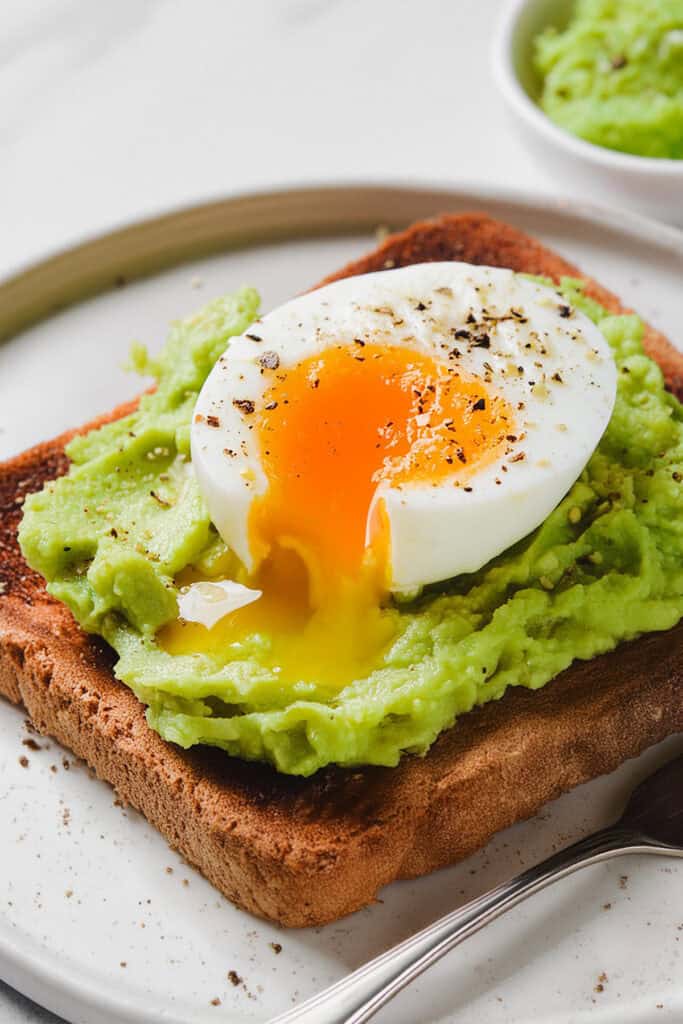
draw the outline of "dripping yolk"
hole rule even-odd
[[[440,484],[466,485],[467,479],[499,456],[514,423],[510,405],[482,381],[447,363],[402,347],[358,343],[330,348],[287,369],[264,370],[270,376],[255,425],[267,488],[252,504],[248,534],[257,571],[239,580],[264,592],[259,600],[227,616],[210,631],[199,625],[167,626],[162,641],[172,653],[240,646],[256,633],[269,637],[269,663],[283,682],[307,679],[337,688],[370,672],[395,633],[394,616],[381,608],[391,585],[391,551],[387,516],[380,500],[368,526],[368,514],[376,489],[383,484],[402,489]]]
[[[357,577],[366,559],[366,542],[369,538],[377,560],[388,562],[390,555],[386,525],[381,510],[367,531],[368,512],[377,486],[385,483],[394,487],[429,486],[452,478],[460,483],[498,455],[512,427],[510,408],[501,396],[491,395],[481,379],[466,375],[450,365],[405,348],[358,344],[333,348],[275,375],[265,395],[259,431],[262,465],[269,483],[265,495],[254,503],[250,523],[251,548],[258,562],[276,544],[297,550],[310,572],[313,592],[319,601],[335,580]],[[382,565],[386,582],[390,582],[390,566]]]

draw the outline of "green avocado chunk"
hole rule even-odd
[[[560,31],[551,27],[542,32],[535,41],[535,67],[543,81],[539,104],[553,121],[571,133],[597,145],[624,152],[648,157],[683,159],[683,0],[578,0],[566,28]]]
[[[211,744],[242,758],[270,761],[279,771],[307,776],[328,763],[395,765],[404,751],[424,753],[442,730],[475,706],[501,697],[509,685],[538,689],[577,659],[589,659],[639,634],[673,627],[683,615],[683,407],[665,390],[661,370],[643,353],[643,323],[635,316],[612,316],[582,293],[580,282],[564,279],[559,292],[598,323],[612,348],[618,370],[618,396],[608,428],[579,480],[539,529],[475,573],[429,588],[413,601],[385,608],[394,636],[376,670],[331,695],[324,679],[283,686],[268,666],[269,637],[259,634],[226,649],[182,655],[167,653],[155,638],[159,627],[177,616],[176,575],[189,565],[206,573],[227,552],[210,521],[192,474],[188,448],[189,426],[198,391],[231,337],[244,331],[257,315],[258,295],[250,288],[212,303],[200,313],[175,325],[160,357],[152,362],[140,346],[132,354],[136,369],[156,376],[157,386],[130,416],[75,439],[70,444],[71,472],[27,499],[19,538],[27,562],[46,577],[49,591],[69,606],[83,627],[104,636],[120,656],[114,671],[148,707],[148,721],[165,739],[181,745]]]

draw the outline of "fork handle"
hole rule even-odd
[[[464,940],[517,904],[556,881],[585,866],[622,854],[641,852],[658,852],[654,843],[636,832],[618,827],[610,827],[579,841],[449,914],[377,957],[310,1000],[273,1020],[270,1024],[364,1024],[401,989]]]

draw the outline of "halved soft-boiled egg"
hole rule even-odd
[[[539,525],[576,480],[608,424],[615,397],[616,373],[608,345],[596,326],[551,289],[505,270],[447,262],[423,264],[341,280],[289,302],[254,324],[217,362],[198,397],[192,425],[192,461],[213,523],[242,565],[226,605],[226,614],[244,630],[270,627],[301,632],[314,614],[338,622],[340,606],[374,607],[390,594],[400,595],[480,567]],[[205,621],[192,586],[193,619]],[[206,604],[223,600],[205,590]],[[180,614],[188,617],[187,593]]]

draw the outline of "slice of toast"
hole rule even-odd
[[[67,469],[64,436],[37,446],[0,467],[0,693],[25,708],[36,728],[55,737],[115,787],[119,797],[141,811],[175,847],[233,902],[252,913],[292,926],[316,925],[336,919],[372,901],[380,888],[393,880],[427,873],[464,857],[484,845],[495,832],[536,812],[541,805],[572,787],[608,771],[683,726],[683,624],[665,633],[651,634],[592,661],[576,664],[539,692],[513,688],[500,701],[468,713],[438,739],[425,758],[405,756],[397,769],[325,769],[308,780],[280,775],[268,766],[243,762],[210,748],[183,751],[166,743],[146,725],[143,706],[112,674],[113,654],[102,641],[81,632],[66,607],[47,596],[42,579],[26,566],[16,543],[16,531],[24,496]],[[371,255],[342,269],[334,278],[422,261],[455,259],[551,276],[582,276],[576,268],[513,228],[476,214],[440,217],[392,237]],[[649,328],[645,345],[663,369],[670,389],[683,394],[683,357],[657,332]],[[615,297],[590,281],[588,290],[611,311],[623,309]],[[122,407],[107,418],[123,415],[130,407]]]

